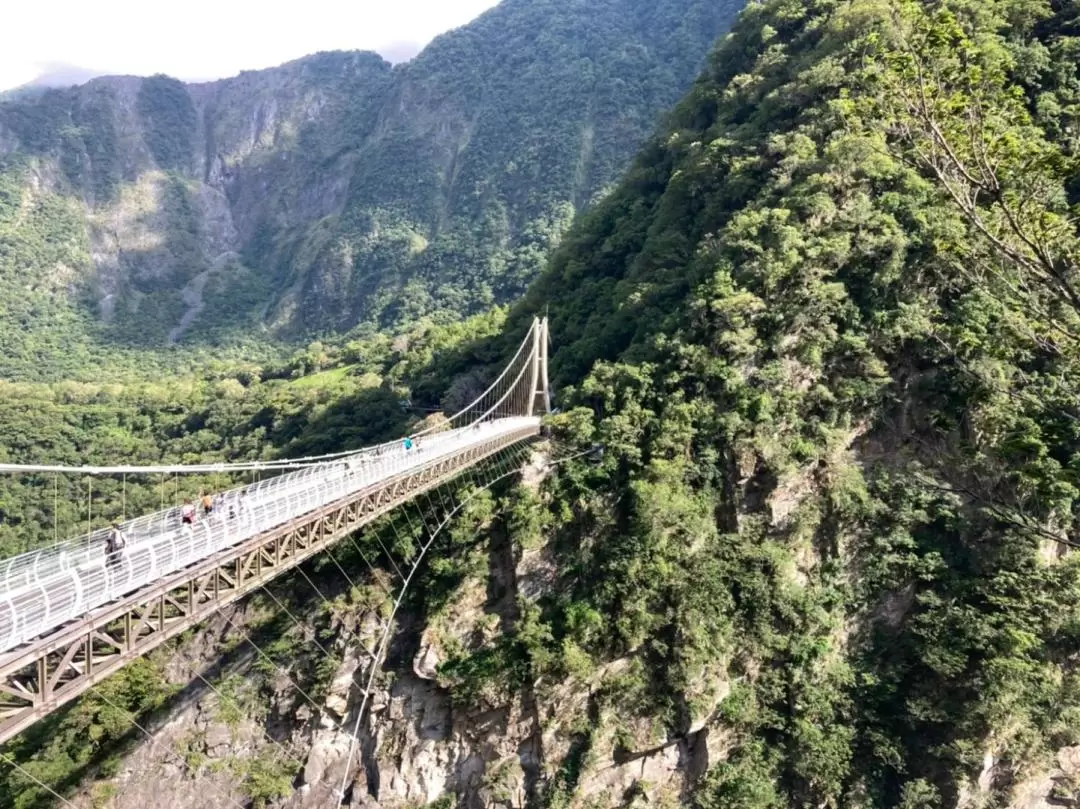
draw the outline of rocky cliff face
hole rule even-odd
[[[374,53],[330,53],[212,83],[187,85],[168,78],[104,77],[79,87],[0,104],[0,168],[30,193],[77,197],[85,212],[86,262],[75,299],[129,341],[155,345],[195,336],[220,337],[222,327],[266,325],[282,334],[350,327],[363,320],[387,324],[435,311],[462,313],[520,293],[573,215],[616,177],[659,116],[689,85],[712,42],[726,29],[741,3],[668,0],[660,5],[631,0],[584,4],[571,0],[507,1],[475,22],[438,39],[413,61],[395,68]],[[50,272],[50,267],[15,265],[4,272],[32,277]]]
[[[357,728],[356,719],[371,669],[370,650],[379,642],[385,615],[362,594],[320,579],[321,592],[337,607],[330,616],[301,618],[276,640],[265,622],[282,611],[256,599],[217,616],[159,665],[179,692],[144,734],[133,733],[133,743],[105,776],[98,771],[71,800],[77,807],[120,809],[181,805],[199,809],[254,804],[293,809],[314,809],[336,805],[345,778],[344,806],[401,809],[423,806],[517,809],[541,804],[597,807],[677,806],[705,771],[726,752],[726,735],[709,717],[675,738],[649,720],[626,721],[603,707],[594,696],[620,678],[633,663],[627,658],[613,660],[585,677],[514,684],[497,680],[466,694],[445,667],[449,660],[495,648],[501,637],[519,627],[529,606],[556,593],[554,550],[543,543],[523,547],[496,528],[486,543],[466,551],[460,560],[469,572],[437,610],[424,617],[405,613],[395,623],[386,665],[377,672],[367,712]],[[266,656],[286,646],[291,653],[279,669]],[[312,659],[334,660],[334,665],[312,678]],[[575,770],[574,789],[562,789],[566,768]]]
[[[355,723],[371,671],[370,650],[378,644],[386,614],[379,605],[377,576],[352,589],[332,575],[316,578],[329,611],[292,604],[288,622],[280,605],[258,596],[211,619],[198,633],[156,663],[177,692],[164,709],[130,733],[131,744],[89,775],[69,799],[79,809],[142,809],[148,805],[212,809],[249,805],[279,809],[321,809],[328,806],[461,809],[524,809],[535,806],[590,809],[699,806],[710,774],[738,760],[741,733],[724,710],[738,710],[726,658],[702,667],[686,696],[710,694],[680,731],[674,731],[660,702],[620,713],[606,697],[632,679],[643,655],[639,649],[578,674],[513,683],[503,678],[464,684],[452,662],[498,648],[508,634],[527,632],[530,607],[559,596],[566,561],[547,537],[532,542],[508,535],[502,523],[478,534],[486,540],[455,557],[465,573],[445,600],[424,615],[407,610],[394,622],[386,665],[378,668],[362,722]],[[949,808],[1047,809],[1070,805],[1080,776],[1080,747],[1066,746],[1022,782],[1009,782],[1006,762],[990,749]],[[850,654],[849,640],[879,622],[895,632],[911,610],[910,594],[900,593],[880,610],[837,629],[831,648],[834,654]],[[807,579],[828,560],[807,550],[796,569],[786,571],[789,587],[809,595],[816,585]],[[552,499],[526,471],[523,486],[550,507]],[[757,681],[764,673],[750,664],[737,679]],[[277,596],[287,599],[288,582]],[[128,726],[133,716],[115,718]]]
[[[266,279],[252,277],[240,261],[240,253],[272,211],[284,227],[303,227],[340,209],[347,189],[348,161],[336,158],[331,140],[312,133],[342,131],[349,115],[386,91],[392,67],[374,54],[322,54],[277,68],[214,83],[187,86],[169,78],[104,77],[74,89],[50,91],[38,98],[0,107],[0,142],[7,171],[17,175],[31,194],[78,196],[85,210],[85,233],[90,262],[81,280],[99,317],[130,337],[149,328],[149,343],[179,340],[203,309],[203,292],[211,274],[217,275],[215,292],[253,286],[256,297],[267,290]],[[30,274],[41,268],[13,267]]]

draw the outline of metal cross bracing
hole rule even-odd
[[[483,433],[481,438],[453,451],[432,456],[427,462],[345,496],[203,558],[200,562],[142,587],[111,604],[106,604],[22,647],[0,654],[0,743],[8,739],[125,665],[220,609],[420,493],[433,488],[508,446],[533,438],[539,433],[538,419],[515,419],[516,424]]]
[[[471,404],[437,426],[414,435],[411,448],[399,442],[312,459],[239,464],[224,467],[297,470],[222,494],[212,515],[191,525],[181,525],[179,509],[167,509],[122,524],[129,543],[120,557],[106,558],[102,531],[0,562],[0,743],[149,650],[394,507],[476,465],[494,453],[539,434],[538,411],[547,410],[547,321],[536,319],[517,353],[493,384]],[[91,474],[221,470],[222,464],[186,467],[114,467],[63,469]],[[1,472],[49,472],[60,467],[3,465]]]

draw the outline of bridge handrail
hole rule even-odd
[[[21,589],[0,593],[0,651],[8,650],[119,596],[285,522],[378,483],[452,455],[470,445],[540,423],[538,418],[512,417],[457,430],[424,443],[418,450],[386,457],[374,474],[366,474],[341,462],[265,481],[261,492],[252,497],[248,513],[231,518],[221,511],[189,528],[164,523],[161,530],[129,545],[116,563],[107,564],[103,548],[91,548],[63,568],[44,572],[41,580]]]
[[[87,474],[153,474],[182,470],[186,472],[274,471],[297,469],[293,474],[301,474],[305,469],[321,467],[333,462],[356,462],[366,456],[378,458],[401,447],[401,438],[360,449],[298,459],[247,463],[167,466],[69,467],[49,465],[22,465],[0,464],[0,473],[9,472],[35,473],[64,472]],[[51,556],[67,555],[81,546],[104,542],[109,529],[103,528],[59,541],[0,561],[0,592],[21,582],[28,584],[36,580],[36,569]],[[466,427],[453,424],[470,414],[504,379],[521,357],[540,324],[536,319],[515,354],[494,382],[475,400],[444,421],[411,435],[415,439]],[[128,533],[152,522],[175,518],[181,508],[177,505],[121,523],[121,529]],[[478,417],[474,416],[472,424],[497,415],[498,409],[508,399],[523,375],[525,364],[512,385],[494,404]]]
[[[510,361],[483,393],[452,416],[411,435],[413,451],[399,439],[349,452],[291,460],[189,466],[184,471],[223,471],[259,468],[282,473],[261,481],[215,493],[215,512],[192,525],[181,525],[181,507],[176,505],[125,521],[119,526],[129,540],[123,553],[106,564],[105,545],[110,529],[101,529],[0,561],[0,651],[8,649],[101,602],[148,581],[147,577],[160,576],[314,508],[417,467],[425,460],[451,455],[493,431],[512,430],[517,423],[539,424],[532,416],[539,365],[547,351],[537,349],[547,327],[537,318]],[[122,470],[141,473],[158,467],[47,467],[72,471]],[[0,464],[0,472],[46,468]],[[531,382],[523,381],[531,368]]]
[[[99,553],[111,529],[103,528],[71,538],[48,547],[20,554],[5,561],[0,576],[0,600],[11,595],[13,590],[39,584],[44,571],[55,560],[61,571],[66,571],[81,563],[83,556]],[[335,462],[317,465],[218,493],[215,498],[219,508],[230,508],[241,494],[258,496],[270,489],[288,486],[340,464],[361,465],[384,464],[405,456],[406,452],[400,441],[360,450]],[[136,544],[146,535],[148,527],[179,523],[181,506],[171,507],[122,522],[120,527],[131,543]]]

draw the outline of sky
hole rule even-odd
[[[185,80],[207,80],[234,75],[242,70],[267,68],[317,51],[362,49],[379,51],[392,59],[412,54],[438,34],[468,22],[498,2],[490,0],[9,0],[3,13],[4,43],[0,51],[0,91],[27,83],[43,73],[74,65],[98,73],[148,75],[163,73]]]

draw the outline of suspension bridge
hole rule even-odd
[[[383,515],[528,444],[539,435],[541,415],[551,410],[547,369],[549,339],[547,319],[536,319],[511,361],[487,390],[468,406],[436,426],[399,441],[334,455],[257,463],[163,466],[68,467],[44,465],[0,465],[0,472],[12,474],[70,473],[112,475],[268,470],[279,474],[259,482],[217,493],[214,511],[186,525],[177,506],[121,523],[127,543],[121,554],[105,553],[106,531],[91,532],[0,562],[0,742],[4,742],[138,658],[297,565],[323,552]],[[442,521],[428,535],[394,599],[394,613],[437,530],[458,511],[447,507]],[[357,729],[389,631],[389,620],[375,651],[367,650],[374,661],[356,720]]]

